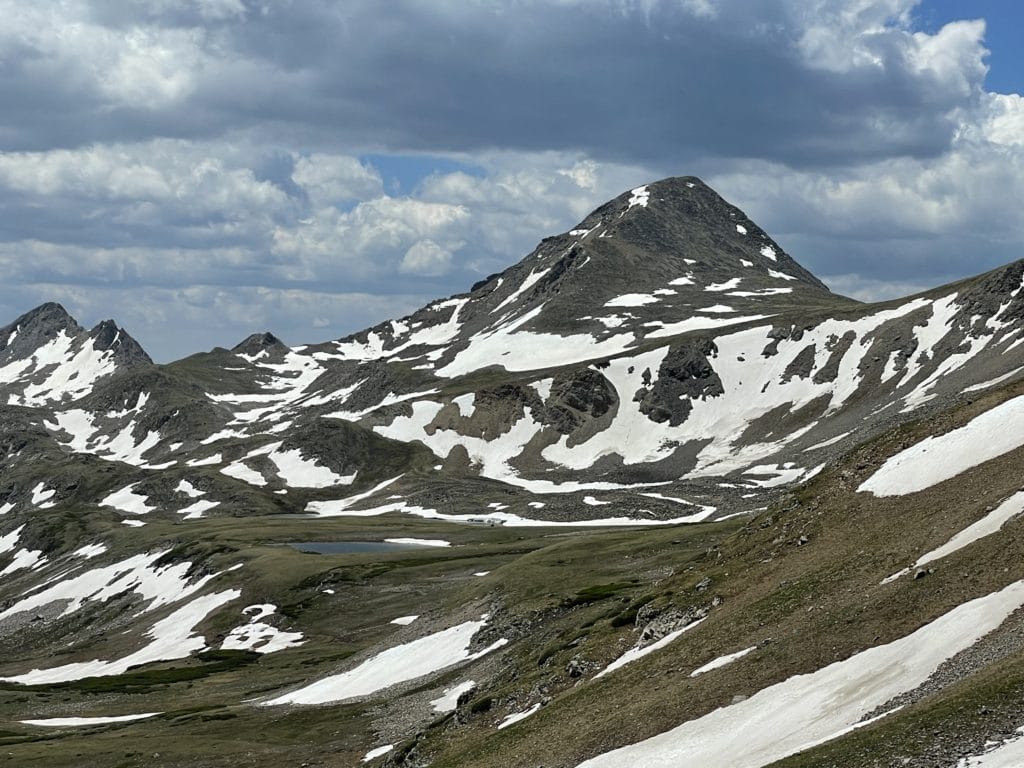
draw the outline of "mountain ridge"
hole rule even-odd
[[[710,765],[797,768],[958,765],[1024,726],[1023,553],[1024,337],[1024,261],[906,298],[866,305],[831,293],[747,217],[691,176],[634,188],[595,209],[579,228],[544,240],[520,262],[455,296],[337,341],[289,348],[269,331],[165,365],[154,365],[111,320],[85,332],[59,305],[46,304],[7,327],[0,342],[23,345],[0,369],[0,687],[0,743],[20,765],[155,764],[184,768],[296,762],[412,768],[674,764],[692,752]]]

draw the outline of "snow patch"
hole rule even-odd
[[[759,768],[834,738],[858,726],[865,714],[925,682],[940,664],[976,642],[999,625],[1024,602],[1024,582],[1016,582],[1000,591],[965,603],[904,638],[865,651],[812,673],[798,675],[764,689],[742,702],[721,708],[648,739],[604,754],[582,763],[577,768],[619,768],[626,765],[642,765],[646,768],[671,768],[682,765],[727,765],[731,768]]]
[[[157,507],[147,504],[148,497],[144,495],[135,493],[133,489],[138,485],[133,484],[112,493],[100,501],[100,506],[108,506],[131,515],[143,515],[153,511]]]
[[[652,294],[639,294],[633,293],[631,294],[625,294],[608,300],[604,305],[606,307],[637,307],[649,304],[657,303],[660,299]]]
[[[147,719],[158,716],[163,713],[143,713],[131,715],[96,717],[72,717],[26,720],[18,721],[23,724],[41,727],[85,727],[115,723],[121,723]]]
[[[255,604],[242,609],[242,614],[248,617],[248,622],[232,629],[221,645],[221,649],[253,651],[262,654],[272,653],[302,645],[303,634],[299,632],[286,632],[262,621],[277,612],[277,606],[273,604]]]
[[[292,692],[265,702],[266,706],[289,704],[319,704],[343,701],[372,694],[399,683],[421,678],[465,661],[475,660],[506,644],[507,640],[500,640],[474,654],[470,649],[474,635],[486,625],[485,616],[482,620],[466,622],[456,626],[380,652],[348,671],[325,678]]]
[[[696,669],[690,673],[690,678],[695,677],[730,664],[742,658],[757,649],[757,646],[754,646],[729,654],[719,657]]]
[[[452,545],[448,540],[432,539],[424,539],[404,537],[398,538],[388,538],[383,541],[390,543],[405,545],[433,547],[448,547]]]
[[[477,684],[472,680],[468,680],[455,686],[445,689],[443,694],[440,698],[430,701],[434,713],[443,714],[457,710],[458,699],[464,694],[475,689]]]
[[[946,434],[929,437],[889,458],[875,473],[858,488],[858,492],[870,492],[877,496],[893,496],[914,493],[950,479],[971,468],[989,461],[1024,445],[1024,397],[1017,397],[1003,403],[976,417],[967,424]]]
[[[650,193],[646,185],[635,188],[631,190],[631,196],[628,202],[628,206],[627,210],[635,206],[647,207],[650,199]]]
[[[645,646],[636,646],[628,650],[596,675],[594,679],[600,678],[667,646],[683,634],[699,625],[705,619],[699,619],[666,635],[657,641]]]
[[[542,704],[538,702],[525,711],[510,714],[503,719],[497,726],[498,730],[504,729],[526,719],[536,713],[541,708]]]

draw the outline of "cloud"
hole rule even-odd
[[[452,253],[428,238],[416,242],[408,249],[399,265],[399,271],[403,273],[428,276],[441,276],[451,269]]]
[[[316,153],[309,156],[298,156],[294,158],[294,169],[291,177],[295,184],[304,190],[314,204],[338,206],[353,201],[379,196],[383,190],[383,183],[379,173],[373,168],[350,156]]]
[[[385,5],[369,0],[267,4],[248,10],[239,2],[193,2],[176,11],[166,2],[145,2],[122,18],[110,13],[108,4],[78,0],[55,9],[4,0],[0,7],[9,28],[0,35],[0,55],[20,63],[0,80],[7,118],[0,118],[10,146],[100,141],[141,141],[156,135],[211,139],[233,129],[255,132],[265,141],[289,140],[317,151],[350,153],[372,148],[389,151],[480,152],[500,148],[524,152],[575,151],[622,163],[683,162],[702,156],[767,158],[793,165],[831,165],[850,157],[932,156],[946,148],[954,130],[949,111],[966,104],[979,92],[985,73],[982,23],[954,23],[931,35],[911,30],[912,0],[722,0],[718,2],[550,0],[482,3],[400,0]]]
[[[1015,127],[1024,125],[1024,98],[986,93],[975,112],[961,114],[962,122],[949,151],[936,159],[899,158],[862,165],[840,173],[800,170],[767,163],[739,163],[732,172],[711,176],[710,181],[783,241],[799,260],[818,274],[857,274],[874,280],[883,275],[920,284],[951,280],[990,269],[1021,257],[1020,245],[1024,240],[1024,226],[1017,201],[1024,198],[1024,141]]]
[[[64,298],[89,316],[112,312],[163,351],[237,341],[259,323],[301,342],[313,330],[339,334],[414,308],[417,301],[454,293],[521,258],[544,236],[567,230],[603,201],[643,182],[670,175],[700,174],[780,240],[797,259],[857,297],[889,297],[889,292],[949,280],[1016,258],[1024,235],[1015,204],[1024,194],[1024,102],[1019,95],[986,93],[985,23],[963,19],[926,33],[915,27],[916,0],[507,0],[485,3],[438,0],[265,2],[261,0],[142,0],[128,4],[91,0],[36,4],[0,0],[0,265],[6,272],[0,307],[23,312],[29,301]],[[396,166],[439,169],[392,184]],[[190,328],[188,337],[159,332],[162,321]]]

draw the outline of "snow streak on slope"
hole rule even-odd
[[[913,565],[887,577],[880,583],[887,584],[930,562],[943,558],[968,546],[976,541],[999,531],[1005,523],[1024,512],[1024,492],[1018,492],[1007,499],[996,508],[971,525],[959,532],[943,545],[922,555]]]
[[[87,727],[107,724],[128,722],[155,717],[162,713],[143,713],[131,715],[88,717],[69,717],[26,720],[18,721],[23,724],[41,727]]]
[[[502,730],[528,718],[537,712],[542,706],[540,701],[526,710],[510,714],[503,719],[497,726],[498,730]]]
[[[0,620],[16,614],[32,611],[53,603],[62,602],[66,603],[61,616],[67,616],[77,611],[88,601],[105,602],[130,590],[147,604],[137,615],[177,601],[195,593],[217,574],[211,574],[193,581],[188,577],[193,563],[187,562],[161,566],[156,565],[169,551],[164,550],[146,554],[140,554],[113,564],[85,571],[73,576],[67,576],[43,589],[23,597],[0,613]]]
[[[1024,582],[1016,582],[1002,590],[961,605],[904,638],[862,652],[810,674],[799,675],[769,687],[739,703],[721,708],[656,736],[585,761],[578,768],[618,768],[629,765],[642,765],[646,768],[676,768],[683,765],[730,768],[760,768],[790,755],[834,738],[856,727],[865,715],[895,697],[924,683],[943,661],[968,648],[999,625],[1024,602]]]
[[[1018,492],[1002,503],[994,510],[978,521],[954,536],[944,545],[923,555],[916,561],[915,566],[920,566],[932,561],[943,558],[959,550],[984,537],[992,534],[1001,529],[1006,522],[1024,511],[1024,492]]]
[[[769,315],[755,314],[757,315],[728,317],[697,315],[680,321],[666,323],[659,321],[652,321],[646,325],[654,329],[646,335],[649,339],[666,338],[693,331],[714,329],[751,322],[767,318]],[[708,308],[701,310],[707,312]]]
[[[102,426],[96,424],[96,416],[81,409],[72,409],[54,414],[54,422],[43,422],[47,429],[57,432],[65,432],[71,436],[70,441],[60,443],[75,452],[93,455],[108,461],[117,461],[148,469],[159,469],[174,465],[174,461],[153,465],[144,458],[145,454],[159,444],[161,437],[158,431],[147,430],[146,436],[139,441],[135,436],[136,422],[132,416],[139,414],[145,405],[147,399],[144,393],[135,407],[126,411],[107,415],[121,420],[117,432],[105,434]]]
[[[636,646],[627,651],[597,674],[594,679],[600,678],[616,670],[667,646],[683,634],[699,625],[705,619],[699,619],[666,635],[657,641],[645,646]]]
[[[978,416],[964,426],[942,435],[929,437],[891,457],[867,480],[857,490],[862,492],[870,492],[877,496],[893,496],[913,493],[950,479],[971,468],[998,457],[1024,445],[1024,397],[1018,397],[1007,401]]]
[[[718,657],[696,669],[690,673],[690,677],[696,677],[706,673],[728,665],[742,658],[757,649],[756,645],[736,652]]]
[[[783,406],[793,412],[823,396],[829,396],[828,410],[835,411],[856,391],[860,381],[859,365],[870,348],[871,334],[888,321],[898,319],[927,304],[924,300],[919,300],[854,321],[827,321],[805,333],[799,341],[781,340],[774,355],[765,358],[761,353],[768,341],[769,328],[762,326],[716,338],[718,353],[711,361],[725,391],[723,395],[691,400],[692,410],[685,422],[674,427],[668,422],[654,423],[642,413],[633,396],[644,384],[644,371],[657,371],[668,354],[667,346],[637,355],[615,359],[600,371],[615,387],[620,403],[612,425],[587,441],[570,447],[567,435],[543,451],[544,458],[577,471],[591,466],[608,454],[620,455],[625,465],[653,462],[669,457],[681,444],[704,444],[691,477],[721,474],[745,468],[777,452],[811,427],[780,435],[777,441],[743,444],[742,437],[753,421]],[[810,348],[815,352],[812,372],[822,369],[832,356],[828,341],[851,333],[855,339],[841,359],[837,376],[833,380],[816,382],[813,376],[786,376],[797,357]]]
[[[387,349],[387,339],[372,331],[368,333],[366,342],[354,341],[346,341],[336,342],[336,352],[313,352],[314,359],[322,361],[339,360],[362,362],[391,358],[410,349],[423,346],[442,347],[456,339],[462,327],[459,316],[465,305],[470,301],[469,296],[441,301],[427,307],[427,311],[440,311],[452,307],[452,312],[446,321],[421,327],[415,327],[394,321],[390,324],[395,332],[391,339],[392,342],[401,342]],[[436,359],[435,353],[426,354],[409,358],[425,357]],[[295,351],[300,352],[304,349],[299,347]]]
[[[634,343],[636,336],[632,333],[620,334],[601,340],[587,334],[562,335],[518,330],[524,325],[537,317],[543,309],[543,304],[511,322],[490,331],[483,331],[470,338],[468,347],[457,353],[452,361],[436,371],[437,376],[452,378],[496,364],[508,371],[522,371],[546,368],[574,363],[623,352]]]
[[[220,439],[248,435],[250,428],[257,433],[270,432],[283,424],[288,412],[307,396],[307,389],[327,370],[310,356],[301,354],[295,350],[289,350],[280,363],[262,361],[262,353],[253,356],[242,354],[237,355],[268,373],[260,382],[262,392],[258,393],[210,395],[210,400],[233,406],[233,420],[228,424],[228,428],[206,438],[202,443],[210,444]]]
[[[138,665],[183,658],[206,649],[205,638],[193,634],[193,628],[216,609],[240,596],[240,590],[227,590],[195,598],[157,623],[146,633],[151,641],[140,650],[122,658],[109,661],[94,660],[87,662],[78,662],[47,669],[36,669],[24,674],[0,679],[4,681],[28,685],[47,684],[77,680],[91,677],[119,675]]]
[[[280,697],[268,701],[265,705],[296,704],[318,704],[341,701],[371,694],[402,682],[417,679],[464,661],[476,659],[504,645],[508,641],[501,640],[475,653],[470,651],[473,636],[486,625],[486,616],[478,621],[471,621],[383,651],[368,659],[350,671],[329,677]]]
[[[984,754],[963,758],[957,763],[957,768],[1020,768],[1024,763],[1024,736],[1018,735],[1014,738],[999,745]],[[1020,735],[1022,729],[1017,729]]]
[[[466,436],[452,430],[427,428],[444,406],[437,402],[424,400],[411,403],[411,416],[396,416],[389,425],[373,427],[375,431],[383,436],[406,442],[419,440],[442,458],[446,458],[457,445],[465,448],[471,461],[478,465],[481,476],[503,481],[539,494],[568,493],[584,490],[607,490],[664,485],[660,483],[629,485],[606,482],[594,482],[588,483],[572,481],[562,483],[524,478],[509,464],[545,426],[535,420],[531,410],[515,422],[508,431],[491,440]]]

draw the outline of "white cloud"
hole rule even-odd
[[[19,57],[30,74],[48,79],[61,79],[91,89],[107,103],[152,109],[179,102],[194,92],[203,71],[209,66],[211,57],[206,50],[206,33],[200,28],[160,27],[155,25],[116,29],[95,22],[91,3],[80,0],[70,0],[64,3],[22,3],[15,0],[0,0],[0,17],[5,21],[0,35],[0,57]]]
[[[916,73],[930,75],[943,84],[948,91],[964,97],[969,96],[980,89],[988,69],[983,59],[988,52],[983,45],[986,25],[983,20],[953,22],[944,26],[934,36],[919,32],[912,35],[913,44],[908,51],[910,63]]]
[[[985,103],[987,110],[982,120],[977,126],[967,126],[968,129],[974,127],[983,138],[995,144],[1019,148],[1024,146],[1024,98],[1017,94],[989,94]]]
[[[204,18],[217,19],[217,20],[235,18],[244,16],[246,12],[246,7],[242,0],[193,0],[198,7],[200,13]]]
[[[822,281],[835,293],[865,302],[880,302],[909,296],[937,286],[920,282],[910,281],[882,280],[869,278],[856,274],[841,274],[821,276]]]
[[[65,196],[93,200],[146,201],[172,205],[176,208],[201,208],[205,211],[240,212],[279,207],[287,202],[287,195],[272,183],[257,179],[252,169],[239,164],[234,151],[222,143],[205,145],[177,140],[161,139],[134,145],[101,145],[72,150],[58,149],[42,152],[18,152],[0,153],[0,185],[14,191],[45,196]]]
[[[383,190],[383,184],[379,173],[373,168],[350,156],[318,153],[308,156],[296,156],[294,170],[291,178],[299,187],[303,188],[315,205],[338,205],[357,200],[363,200],[379,196]]]
[[[93,71],[103,93],[113,101],[129,104],[134,107],[143,106],[155,108],[181,101],[195,89],[204,58],[201,49],[201,34],[193,30],[167,30],[137,29],[129,32],[122,37],[101,33],[85,44],[101,43],[107,50],[107,61]]]
[[[272,232],[273,252],[279,258],[286,277],[293,280],[330,280],[339,276],[357,282],[397,269],[406,251],[421,240],[430,240],[442,247],[454,248],[461,244],[461,234],[471,214],[463,205],[382,196],[358,204],[350,211],[341,211],[333,207],[320,208],[294,225],[277,225]]]
[[[416,242],[408,249],[399,265],[399,271],[403,273],[430,276],[441,276],[450,270],[452,261],[452,253],[428,238]]]

